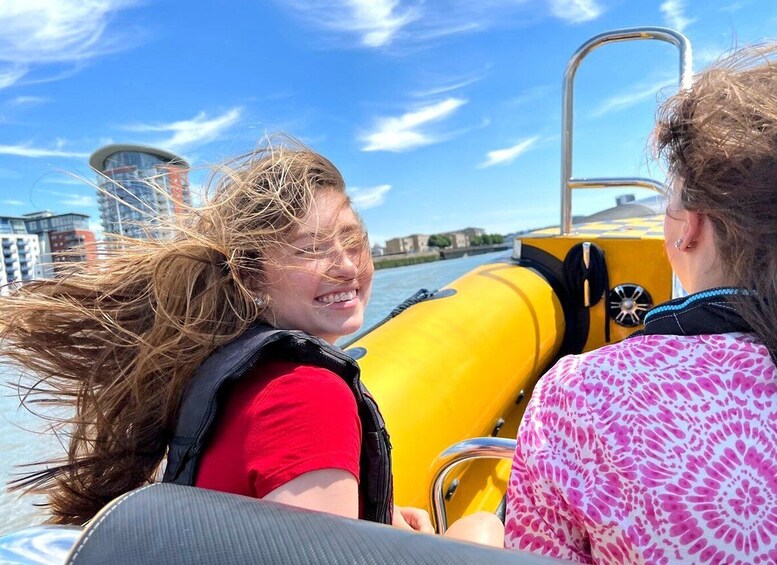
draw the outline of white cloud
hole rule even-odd
[[[581,23],[593,20],[597,18],[603,13],[603,9],[596,0],[550,0],[550,5],[551,13],[556,17],[571,23]]]
[[[695,19],[686,17],[684,13],[685,5],[684,0],[665,0],[660,6],[660,10],[664,17],[666,24],[670,27],[681,32],[689,25],[695,21]]]
[[[438,103],[424,106],[416,110],[407,112],[398,117],[385,117],[376,119],[375,130],[360,137],[367,144],[361,149],[365,151],[388,151],[399,152],[442,141],[446,136],[424,131],[424,127],[431,123],[440,121],[448,117],[468,101],[457,98],[449,98]]]
[[[438,86],[424,90],[420,90],[413,93],[412,96],[419,98],[424,98],[436,96],[457,90],[478,82],[483,79],[481,76],[473,76],[464,78],[452,80]]]
[[[24,176],[17,170],[0,167],[0,178],[11,179],[18,179]]]
[[[478,33],[513,22],[533,21],[546,14],[548,3],[553,16],[572,23],[580,23],[596,19],[604,11],[599,0],[501,0],[437,0],[433,3],[423,0],[278,0],[278,4],[300,17],[310,26],[332,32],[324,38],[345,37],[348,46],[384,49],[400,46],[415,46],[436,42],[443,38],[455,35]],[[353,37],[359,42],[354,45]]]
[[[59,142],[54,149],[48,148],[33,147],[29,144],[5,145],[0,145],[0,154],[11,155],[32,158],[43,158],[47,157],[60,158],[88,158],[91,153],[86,153],[64,150],[63,143]]]
[[[33,106],[41,104],[48,102],[47,98],[39,96],[17,96],[8,102],[8,105],[12,107],[27,106]]]
[[[597,118],[615,111],[619,111],[637,104],[642,101],[652,97],[655,98],[661,89],[677,84],[677,78],[656,83],[636,85],[627,92],[610,97],[606,99],[593,110],[591,116]]]
[[[508,148],[491,151],[487,153],[486,160],[479,167],[485,168],[500,164],[507,164],[512,162],[518,157],[528,151],[539,140],[539,136],[534,136],[523,140],[516,144]]]
[[[718,60],[729,52],[715,47],[698,47],[694,46],[693,53],[693,59],[694,67],[698,68],[702,68]]]
[[[518,106],[550,98],[553,95],[555,95],[554,88],[549,85],[541,85],[539,86],[531,87],[525,90],[520,94],[505,103],[509,106]]]
[[[61,200],[62,204],[69,206],[78,207],[91,207],[96,205],[96,200],[94,197],[85,195],[72,195]]]
[[[391,190],[391,185],[385,184],[366,188],[352,187],[348,189],[349,196],[355,207],[362,210],[376,207],[383,204],[387,194]]]
[[[47,175],[39,181],[46,184],[65,185],[72,185],[83,186],[90,183],[89,182],[75,175],[65,172],[60,172],[60,174],[53,174]]]
[[[1,0],[0,5],[0,65],[0,88],[8,87],[24,77],[36,65],[83,62],[103,54],[127,48],[131,43],[129,37],[115,29],[108,31],[109,22],[119,11],[134,4],[135,0]]]
[[[192,119],[173,122],[165,124],[139,124],[126,126],[122,129],[138,132],[170,132],[170,136],[153,142],[154,145],[174,150],[178,150],[198,144],[206,143],[218,138],[220,134],[237,122],[242,114],[242,108],[236,107],[219,116],[208,119],[206,112],[200,112]]]
[[[24,206],[26,203],[22,201],[18,200],[10,199],[5,199],[1,201],[4,204],[12,206]]]
[[[748,1],[740,0],[741,1],[736,1],[728,5],[719,8],[719,12],[725,12],[732,13],[737,12],[746,7],[747,5],[752,4],[752,0]]]
[[[94,233],[97,241],[100,241],[104,239],[104,233],[102,224],[95,221],[90,221],[88,225],[88,229]]]
[[[78,194],[70,192],[65,192],[49,190],[42,190],[40,191],[58,197],[61,204],[68,206],[79,208],[91,207],[96,206],[96,200],[95,196],[89,195]]]
[[[0,89],[8,88],[17,82],[28,73],[28,67],[24,65],[10,65],[0,69]]]
[[[358,35],[362,46],[374,48],[390,44],[401,29],[418,18],[419,14],[416,8],[399,9],[400,2],[396,0],[297,0],[287,4],[312,23],[334,31]]]

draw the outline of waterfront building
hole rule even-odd
[[[407,253],[412,247],[412,240],[409,238],[393,238],[386,241],[386,254],[392,254]]]
[[[38,276],[50,277],[55,274],[57,263],[77,261],[90,261],[96,259],[97,254],[95,234],[89,229],[88,215],[78,213],[54,214],[49,211],[40,211],[23,215],[27,232],[39,236],[40,256]]]
[[[40,259],[40,249],[38,236],[27,232],[24,217],[0,217],[0,245],[3,257],[3,267],[0,271],[0,293],[7,294],[12,283],[22,283],[36,278],[36,272]]]
[[[414,234],[409,237],[411,241],[412,248],[414,253],[421,253],[429,251],[429,247],[428,243],[429,237],[428,235],[420,234]]]
[[[428,235],[420,234],[414,234],[409,236],[400,238],[395,238],[386,241],[385,254],[409,253],[421,253],[429,251],[428,241],[429,237]]]
[[[473,237],[486,235],[485,229],[472,227],[467,227],[460,231],[467,236],[468,240],[471,240]]]
[[[382,256],[385,252],[385,248],[379,245],[380,244],[376,244],[372,246],[371,251],[371,255],[374,257],[378,256]]]
[[[441,234],[447,237],[451,240],[451,249],[457,249],[467,247],[469,246],[469,238],[464,232],[460,231],[456,231],[452,232],[446,232]]]
[[[175,218],[182,209],[182,205],[192,205],[188,179],[189,164],[178,155],[159,149],[136,145],[117,144],[104,147],[92,154],[89,161],[90,165],[98,174],[98,203],[101,221],[105,233],[121,235],[136,238],[162,238],[170,235],[170,230],[165,227],[175,223]]]

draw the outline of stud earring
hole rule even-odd
[[[683,243],[683,238],[680,238],[675,241],[674,245],[676,249],[680,249]]]

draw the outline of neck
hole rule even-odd
[[[685,262],[685,273],[687,280],[682,281],[685,289],[690,293],[694,293],[713,288],[737,286],[736,282],[721,261],[710,226],[707,223],[707,228],[699,237],[692,248],[683,253],[682,257]]]

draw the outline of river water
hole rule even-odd
[[[64,452],[51,433],[45,433],[45,422],[19,407],[18,399],[10,389],[0,389],[0,480],[0,535],[25,526],[40,523],[44,518],[43,513],[34,506],[35,497],[21,497],[6,491],[5,486],[8,480],[20,473],[17,465],[52,458]],[[370,302],[365,313],[364,328],[369,328],[384,318],[398,304],[422,287],[431,290],[440,288],[458,278],[476,266],[508,255],[507,250],[481,255],[376,271]],[[7,369],[0,369],[0,382],[4,383],[15,380],[16,375],[9,373]]]

